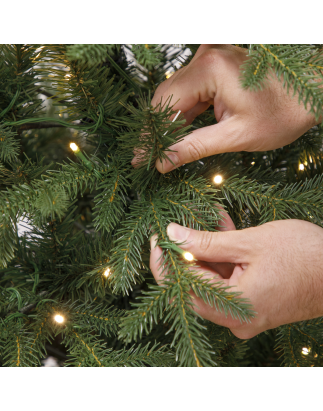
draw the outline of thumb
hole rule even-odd
[[[159,172],[166,173],[184,164],[194,161],[216,154],[230,152],[243,151],[243,128],[240,121],[233,116],[214,125],[205,127],[194,131],[190,134],[183,138],[183,140],[170,147],[171,153],[165,151],[170,160],[166,159],[157,159],[156,166]]]
[[[199,260],[207,262],[230,262],[238,264],[241,263],[248,263],[247,259],[249,255],[249,251],[253,245],[248,245],[246,230],[242,230],[219,232],[211,232],[195,230],[181,226],[175,223],[170,223],[167,228],[167,233],[170,240],[179,243],[179,247],[190,252]]]

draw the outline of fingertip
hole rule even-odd
[[[167,171],[164,171],[164,168],[163,168],[161,160],[158,158],[156,161],[155,166],[158,171],[162,174],[163,174]]]
[[[167,154],[167,158],[162,159],[162,161],[159,160],[161,159],[157,159],[156,163],[156,167],[159,172],[163,174],[164,174],[173,170],[179,166],[180,166],[180,162],[178,157],[176,154],[172,153],[173,154]]]

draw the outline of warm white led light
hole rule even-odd
[[[302,354],[304,355],[308,355],[310,352],[310,348],[304,347],[302,349]]]
[[[64,321],[64,317],[59,314],[57,314],[54,316],[54,320],[58,323],[63,323]]]
[[[304,164],[300,163],[302,164],[299,164],[299,170],[303,171],[304,169]]]
[[[214,178],[214,182],[217,184],[220,184],[221,183],[223,179],[221,175],[216,175]]]
[[[70,147],[73,151],[77,151],[78,150],[78,146],[74,143],[70,143]]]
[[[186,260],[188,261],[192,261],[194,260],[194,256],[189,252],[185,252],[183,255]]]
[[[255,163],[256,162],[251,162],[251,165],[254,165]]]
[[[166,79],[167,79],[171,77],[174,73],[174,71],[168,71],[165,73]]]
[[[111,272],[110,268],[107,268],[104,273],[103,275],[106,277],[110,277],[108,276],[112,273]]]

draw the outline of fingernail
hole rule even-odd
[[[179,160],[176,154],[168,154],[168,159],[164,159],[162,162],[162,167],[164,171],[171,171],[175,169],[179,164]],[[169,161],[170,159],[172,162],[172,163]]]
[[[168,225],[167,230],[168,237],[169,237],[171,241],[176,241],[181,242],[185,241],[188,237],[190,233],[190,229],[183,227],[175,223],[172,223]]]

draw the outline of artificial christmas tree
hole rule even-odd
[[[159,84],[177,68],[175,63],[188,64],[182,57],[185,48],[195,53],[197,46],[143,45],[2,45],[0,59],[0,244],[1,318],[0,329],[1,361],[3,366],[35,366],[49,353],[59,352],[66,365],[83,366],[228,366],[279,365],[298,366],[321,365],[323,318],[285,325],[246,341],[238,339],[227,329],[202,319],[194,312],[190,291],[221,311],[242,321],[250,321],[255,315],[251,303],[232,289],[206,279],[194,271],[194,256],[186,256],[167,236],[166,227],[171,221],[199,230],[216,231],[223,218],[219,206],[225,207],[238,229],[286,218],[304,219],[321,226],[323,213],[322,156],[322,127],[315,126],[294,143],[273,151],[252,153],[242,152],[215,155],[183,166],[165,175],[159,173],[155,167],[156,160],[167,158],[172,146],[192,130],[216,123],[212,107],[196,118],[191,125],[184,127],[185,118],[172,109],[174,102],[168,99],[153,107],[151,97]],[[256,92],[270,82],[270,73],[274,73],[285,85],[299,94],[299,104],[305,104],[319,119],[322,114],[322,87],[323,56],[320,46],[288,45],[239,45],[249,50],[249,58],[241,69],[241,85]],[[153,233],[158,234],[158,243],[163,249],[164,279],[158,286],[149,271],[149,239]],[[19,236],[19,227],[28,224],[27,232]],[[135,152],[139,161],[135,169],[131,164]],[[172,121],[172,114],[180,115]]]

